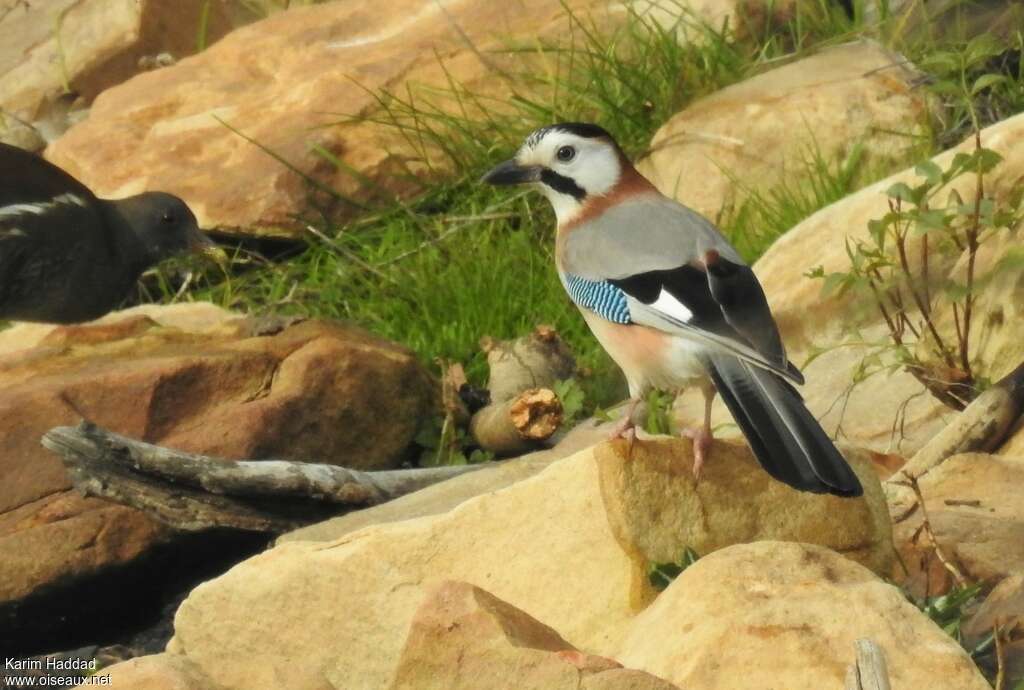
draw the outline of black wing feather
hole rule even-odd
[[[762,288],[753,272],[749,267],[717,257],[706,269],[690,264],[671,269],[651,271],[608,281],[635,299],[645,304],[654,304],[663,290],[684,305],[693,315],[686,325],[745,344],[799,383],[803,383],[802,374],[787,360],[782,342]]]

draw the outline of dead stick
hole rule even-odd
[[[1004,632],[998,621],[993,627],[993,634],[995,646],[995,653],[997,665],[997,674],[994,683],[994,690],[1005,690],[1006,678],[1006,660],[1003,636]]]
[[[164,448],[118,435],[85,422],[76,427],[57,427],[46,433],[41,441],[46,448],[60,455],[76,487],[90,494],[147,511],[160,520],[180,529],[193,530],[219,526],[258,531],[280,531],[338,514],[340,507],[362,507],[386,501],[455,476],[481,468],[477,465],[364,472],[331,465],[285,461],[240,461],[222,460]]]
[[[932,529],[930,519],[917,477],[903,470],[902,474],[906,480],[895,483],[909,488],[913,491],[922,512],[922,522],[921,529],[928,539],[936,556],[945,568],[952,576],[957,585],[961,588],[967,586],[967,581],[956,565],[948,558],[939,544]]]
[[[884,655],[880,647],[870,639],[862,638],[855,641],[856,660],[848,669],[845,684],[845,690],[890,690],[890,680]]]

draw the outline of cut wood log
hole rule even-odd
[[[530,335],[510,341],[499,341],[489,338],[481,339],[481,347],[487,354],[490,372],[488,387],[491,397],[491,403],[477,411],[470,420],[469,429],[474,440],[482,449],[504,456],[523,453],[535,449],[557,431],[563,416],[561,401],[552,389],[557,381],[572,377],[576,370],[575,362],[569,350],[553,328],[539,325]]]
[[[576,370],[575,360],[568,348],[554,329],[549,326],[538,326],[533,332],[526,336],[509,341],[499,341],[486,337],[481,340],[480,346],[487,355],[489,378],[487,387],[490,392],[492,403],[499,403],[513,398],[523,391],[533,388],[551,388],[556,381],[572,377]]]
[[[476,413],[470,421],[470,432],[481,447],[497,454],[508,455],[526,452],[536,447],[538,443],[552,436],[562,422],[563,408],[558,396],[549,388],[529,389],[506,401],[489,405]]]
[[[483,466],[475,465],[365,472],[327,464],[274,460],[224,460],[160,447],[112,433],[85,421],[76,427],[56,427],[43,435],[42,445],[60,456],[75,486],[85,493],[143,510],[158,520],[177,529],[192,531],[221,527],[264,532],[282,532],[353,509],[381,503]]]

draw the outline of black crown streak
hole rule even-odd
[[[533,148],[551,131],[559,131],[575,135],[584,138],[604,138],[614,143],[614,139],[606,130],[599,126],[591,123],[571,122],[564,122],[551,125],[539,129],[530,134],[526,141],[527,145]]]
[[[540,174],[540,182],[544,184],[557,192],[569,195],[579,201],[583,200],[586,196],[586,191],[581,187],[572,179],[545,167]]]

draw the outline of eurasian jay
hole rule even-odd
[[[711,443],[710,408],[717,389],[764,469],[773,477],[800,490],[853,497],[863,493],[857,477],[806,407],[793,384],[803,384],[803,374],[789,361],[760,283],[739,254],[707,218],[663,195],[633,167],[609,133],[594,124],[562,123],[539,129],[529,135],[513,159],[494,167],[482,180],[493,185],[532,184],[551,202],[557,218],[556,263],[561,282],[598,340],[625,374],[632,399],[615,434],[633,439],[633,411],[649,388],[674,391],[696,384],[706,393],[703,426],[689,433],[694,443],[694,472],[698,477]]]

